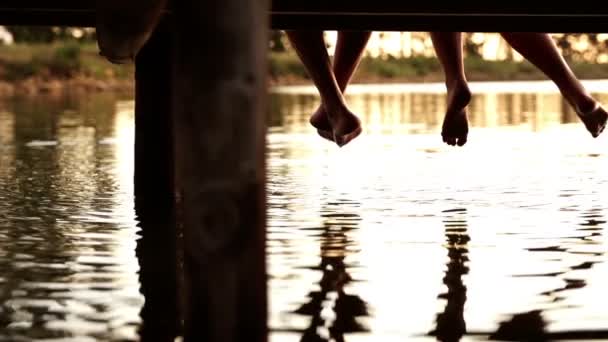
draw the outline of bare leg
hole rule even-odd
[[[453,146],[455,145],[462,146],[467,142],[468,126],[466,107],[469,103],[471,99],[471,93],[469,89],[464,70],[462,51],[462,40],[460,32],[431,32],[431,37],[436,53],[444,71],[448,96],[447,109],[444,120],[441,134],[444,142]]]
[[[371,34],[371,31],[340,31],[338,35],[337,43],[334,57],[333,70],[338,86],[343,94],[349,82],[361,59],[363,52]],[[310,119],[311,125],[318,129],[319,134],[325,138],[332,140],[331,127],[323,103],[313,114]]]
[[[501,34],[506,41],[529,61],[536,66],[556,84],[565,98],[573,107],[593,137],[597,137],[601,133],[605,126],[608,118],[608,114],[590,94],[586,90],[570,69],[568,65],[559,52],[553,40],[548,34],[536,33],[525,33],[503,32]]]
[[[333,139],[339,146],[343,146],[360,134],[361,130],[360,121],[347,107],[340,89],[332,69],[331,63],[324,44],[323,35],[322,31],[286,31],[287,35],[298,55],[302,61],[319,92],[323,105],[327,112],[327,116],[332,130]]]

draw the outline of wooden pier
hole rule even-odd
[[[164,10],[159,24],[136,57],[136,106],[135,179],[136,207],[143,231],[150,228],[155,236],[167,237],[168,251],[180,240],[184,256],[166,256],[167,261],[159,264],[159,272],[142,275],[142,280],[165,278],[164,290],[174,291],[161,300],[147,302],[148,308],[160,302],[171,317],[157,324],[167,326],[165,334],[156,334],[153,326],[143,330],[142,339],[170,341],[181,329],[186,341],[265,341],[267,337],[265,255],[264,251],[265,237],[265,60],[268,29],[318,29],[422,31],[467,31],[608,32],[608,10],[595,8],[592,4],[553,4],[549,9],[541,4],[505,5],[498,9],[489,4],[448,4],[437,2],[352,1],[312,1],[276,0],[271,4],[261,0],[173,0]],[[0,25],[95,26],[98,22],[96,3],[90,0],[1,0],[0,5]],[[147,263],[155,263],[154,246],[163,246],[147,242],[140,250]],[[117,20],[115,30],[129,33],[128,22]],[[145,287],[145,292],[153,296],[163,296],[153,287]],[[133,8],[146,0],[121,0]],[[107,8],[114,0],[98,0]],[[180,226],[170,224],[176,216]],[[125,18],[125,13],[115,13],[120,18]],[[126,15],[138,16],[138,11]]]
[[[608,32],[608,9],[592,2],[586,3],[555,2],[548,6],[540,2],[512,3],[501,3],[499,7],[492,3],[449,3],[438,1],[421,1],[415,2],[384,0],[369,1],[355,0],[350,1],[296,0],[274,0],[264,14],[268,16],[273,29],[323,29],[327,30],[348,29],[387,31],[437,31],[492,32],[508,31],[561,32]],[[0,4],[0,22],[4,25],[16,25],[95,26],[96,18],[96,0],[3,0]],[[259,2],[258,6],[269,6]],[[172,12],[168,8],[167,15]]]

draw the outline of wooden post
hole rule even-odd
[[[164,210],[173,208],[174,199],[173,164],[173,147],[171,111],[172,78],[171,33],[166,22],[163,22],[137,56],[135,72],[136,85],[135,92],[135,166],[134,170],[135,194],[138,198],[138,205],[149,205]]]
[[[174,0],[175,37],[174,94],[173,106],[175,147],[175,171],[178,194],[179,219],[183,226],[185,282],[187,286],[185,316],[185,341],[226,342],[237,341],[266,341],[266,285],[264,251],[265,219],[265,178],[264,155],[265,117],[264,113],[267,36],[267,2],[263,0],[208,0],[204,1]]]
[[[135,76],[136,80],[135,102],[135,207],[141,233],[136,250],[140,266],[141,291],[145,298],[145,303],[141,311],[142,325],[140,331],[141,341],[173,341],[179,330],[180,321],[178,313],[177,291],[176,231],[174,221],[173,146],[171,125],[172,53],[171,34],[168,23],[162,23],[137,56]]]

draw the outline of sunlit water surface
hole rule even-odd
[[[605,290],[608,286],[606,215],[608,192],[607,138],[592,139],[552,86],[546,83],[474,84],[475,97],[470,108],[471,132],[468,145],[460,149],[442,145],[439,133],[445,98],[440,85],[353,87],[347,101],[365,124],[364,135],[341,149],[322,139],[309,126],[306,119],[319,103],[312,90],[305,88],[282,89],[271,98],[268,139],[268,217],[269,321],[272,341],[404,341],[445,339],[482,340],[515,315],[528,313],[546,323],[546,332],[578,334],[600,333],[608,327]],[[139,230],[133,203],[132,167],[133,121],[132,102],[107,95],[78,98],[44,98],[7,100],[0,104],[0,340],[60,339],[64,341],[137,340],[144,297],[140,294],[139,265],[135,251]],[[604,103],[608,103],[608,85],[601,82],[587,84]]]

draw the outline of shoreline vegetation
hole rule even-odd
[[[434,57],[417,56],[408,58],[376,58],[364,57],[353,77],[352,83],[413,83],[444,82],[444,75],[438,60]],[[526,61],[521,62],[513,61],[491,61],[474,56],[464,58],[468,81],[522,81],[549,80],[546,76],[530,63]],[[269,64],[269,78],[272,85],[299,85],[312,83],[306,73],[305,69],[295,54],[289,53],[270,53]],[[596,63],[567,61],[579,79],[585,80],[602,79],[608,79],[608,63]]]
[[[97,92],[101,91],[132,92],[134,88],[133,79],[134,65],[112,65],[100,56],[95,43],[80,43],[68,40],[47,44],[26,44],[0,45],[0,97],[19,95],[33,95],[45,93],[58,94],[66,92]],[[443,73],[436,58],[419,56],[407,58],[378,58],[364,57],[353,79],[352,83],[410,83],[443,82]],[[490,61],[475,57],[466,57],[465,62],[468,79],[472,81],[510,81],[547,80],[545,76],[528,62],[503,61]],[[311,80],[294,52],[270,52],[268,62],[268,81],[270,86],[311,84]],[[608,63],[569,62],[576,75],[581,79],[608,79]]]
[[[95,43],[82,43],[72,40],[67,40],[46,44],[36,43],[26,44],[0,45],[0,97],[8,97],[17,95],[60,94],[67,92],[83,93],[104,91],[127,92],[134,90],[133,76],[134,72],[134,65],[113,65],[100,56]]]

